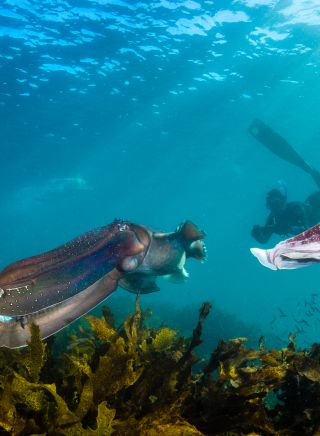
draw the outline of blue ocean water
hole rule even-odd
[[[183,220],[190,219],[207,232],[208,261],[203,264],[190,260],[187,266],[191,278],[182,286],[159,280],[161,292],[142,296],[142,303],[154,308],[165,305],[179,309],[208,300],[218,308],[247,323],[257,325],[257,330],[286,338],[287,333],[295,330],[293,317],[305,317],[303,310],[304,300],[319,292],[319,266],[293,271],[273,271],[263,268],[250,253],[249,248],[258,244],[250,235],[253,224],[263,224],[267,215],[264,195],[282,179],[287,184],[289,200],[303,200],[317,188],[308,175],[272,154],[251,137],[247,130],[253,118],[259,117],[284,136],[308,162],[320,169],[318,108],[320,92],[319,69],[320,6],[317,0],[156,1],[89,0],[69,1],[3,0],[0,7],[0,54],[1,240],[1,267],[21,258],[49,250],[86,231],[111,222],[115,218],[123,218],[165,231],[173,231]],[[313,317],[298,338],[303,345],[318,338],[320,319]],[[128,301],[128,311],[132,309],[133,296],[119,289],[109,301]],[[281,239],[274,236],[267,246],[272,246]],[[288,317],[281,317],[279,307]]]

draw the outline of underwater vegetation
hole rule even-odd
[[[247,344],[254,347],[262,335],[266,336],[268,346],[278,348],[284,345],[287,341],[279,341],[276,337],[275,332],[270,329],[262,329],[260,325],[243,320],[233,312],[220,307],[216,301],[212,298],[209,300],[215,310],[211,310],[206,320],[202,334],[202,343],[197,349],[197,353],[203,357],[209,357],[213,348],[217,346],[221,338],[230,339],[234,337],[235,333],[239,336],[246,337],[248,340]],[[143,311],[151,311],[152,315],[145,320],[145,324],[149,327],[155,327],[159,328],[164,325],[168,325],[172,328],[176,329],[182,336],[190,336],[197,321],[198,315],[199,303],[184,301],[179,304],[169,304],[167,301],[158,299],[156,302],[151,302],[146,298],[141,300],[140,304]],[[108,301],[108,304],[117,323],[123,322],[128,315],[128,307],[134,307],[134,294],[128,294],[121,293],[113,295]],[[93,309],[91,313],[98,316],[100,315],[101,309]],[[69,339],[65,337],[66,343]]]
[[[81,326],[76,334],[72,335],[64,352],[56,353],[53,336],[44,343],[35,324],[31,324],[31,337],[28,348],[15,350],[3,349],[0,353],[0,433],[16,435],[136,435],[279,435],[318,434],[320,427],[319,403],[320,395],[320,344],[314,344],[310,349],[300,350],[296,349],[294,337],[290,335],[288,345],[280,350],[266,350],[262,337],[255,348],[246,348],[246,338],[237,338],[226,341],[221,340],[202,367],[201,371],[193,371],[199,360],[194,351],[201,343],[203,324],[211,309],[210,303],[204,303],[200,309],[198,321],[190,338],[185,338],[166,325],[156,328],[148,327],[146,320],[150,313],[141,311],[137,297],[135,313],[129,316],[120,326],[116,328],[111,312],[107,307],[103,308],[103,317],[87,316],[88,327]]]

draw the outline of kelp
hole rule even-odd
[[[196,348],[201,342],[203,324],[211,308],[210,303],[204,303],[200,309],[199,319],[191,338],[185,338],[168,326],[153,328],[150,319],[145,322],[151,311],[142,312],[137,298],[135,313],[129,316],[120,326],[116,326],[109,309],[104,308],[102,317],[87,316],[87,327],[82,326],[70,336],[68,345],[63,352],[57,352],[52,341],[42,342],[36,325],[32,325],[29,346],[23,350],[0,350],[0,434],[21,435],[55,435],[59,436],[84,435],[102,436],[115,435],[134,436],[219,435],[232,436],[320,434],[320,344],[315,344],[309,349],[302,350],[296,349],[294,336],[290,334],[287,347],[267,350],[261,337],[255,349],[247,347],[246,338],[237,338],[227,341],[221,340],[206,362],[202,363],[195,353]]]

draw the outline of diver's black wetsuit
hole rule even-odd
[[[273,208],[270,201],[268,202],[268,195],[267,198],[267,207],[271,212],[268,217],[264,226],[256,225],[252,227],[251,235],[259,242],[263,244],[267,242],[273,234],[277,234],[282,237],[293,236],[298,234],[320,222],[320,191],[317,191],[308,197],[305,202],[286,202],[285,196],[284,198],[282,206]],[[278,190],[274,190],[267,194],[274,193]]]

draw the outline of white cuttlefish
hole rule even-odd
[[[250,251],[259,261],[262,265],[272,270],[283,269],[296,269],[314,264],[320,262],[320,224],[317,225],[292,238],[282,241],[270,249],[251,248]]]

